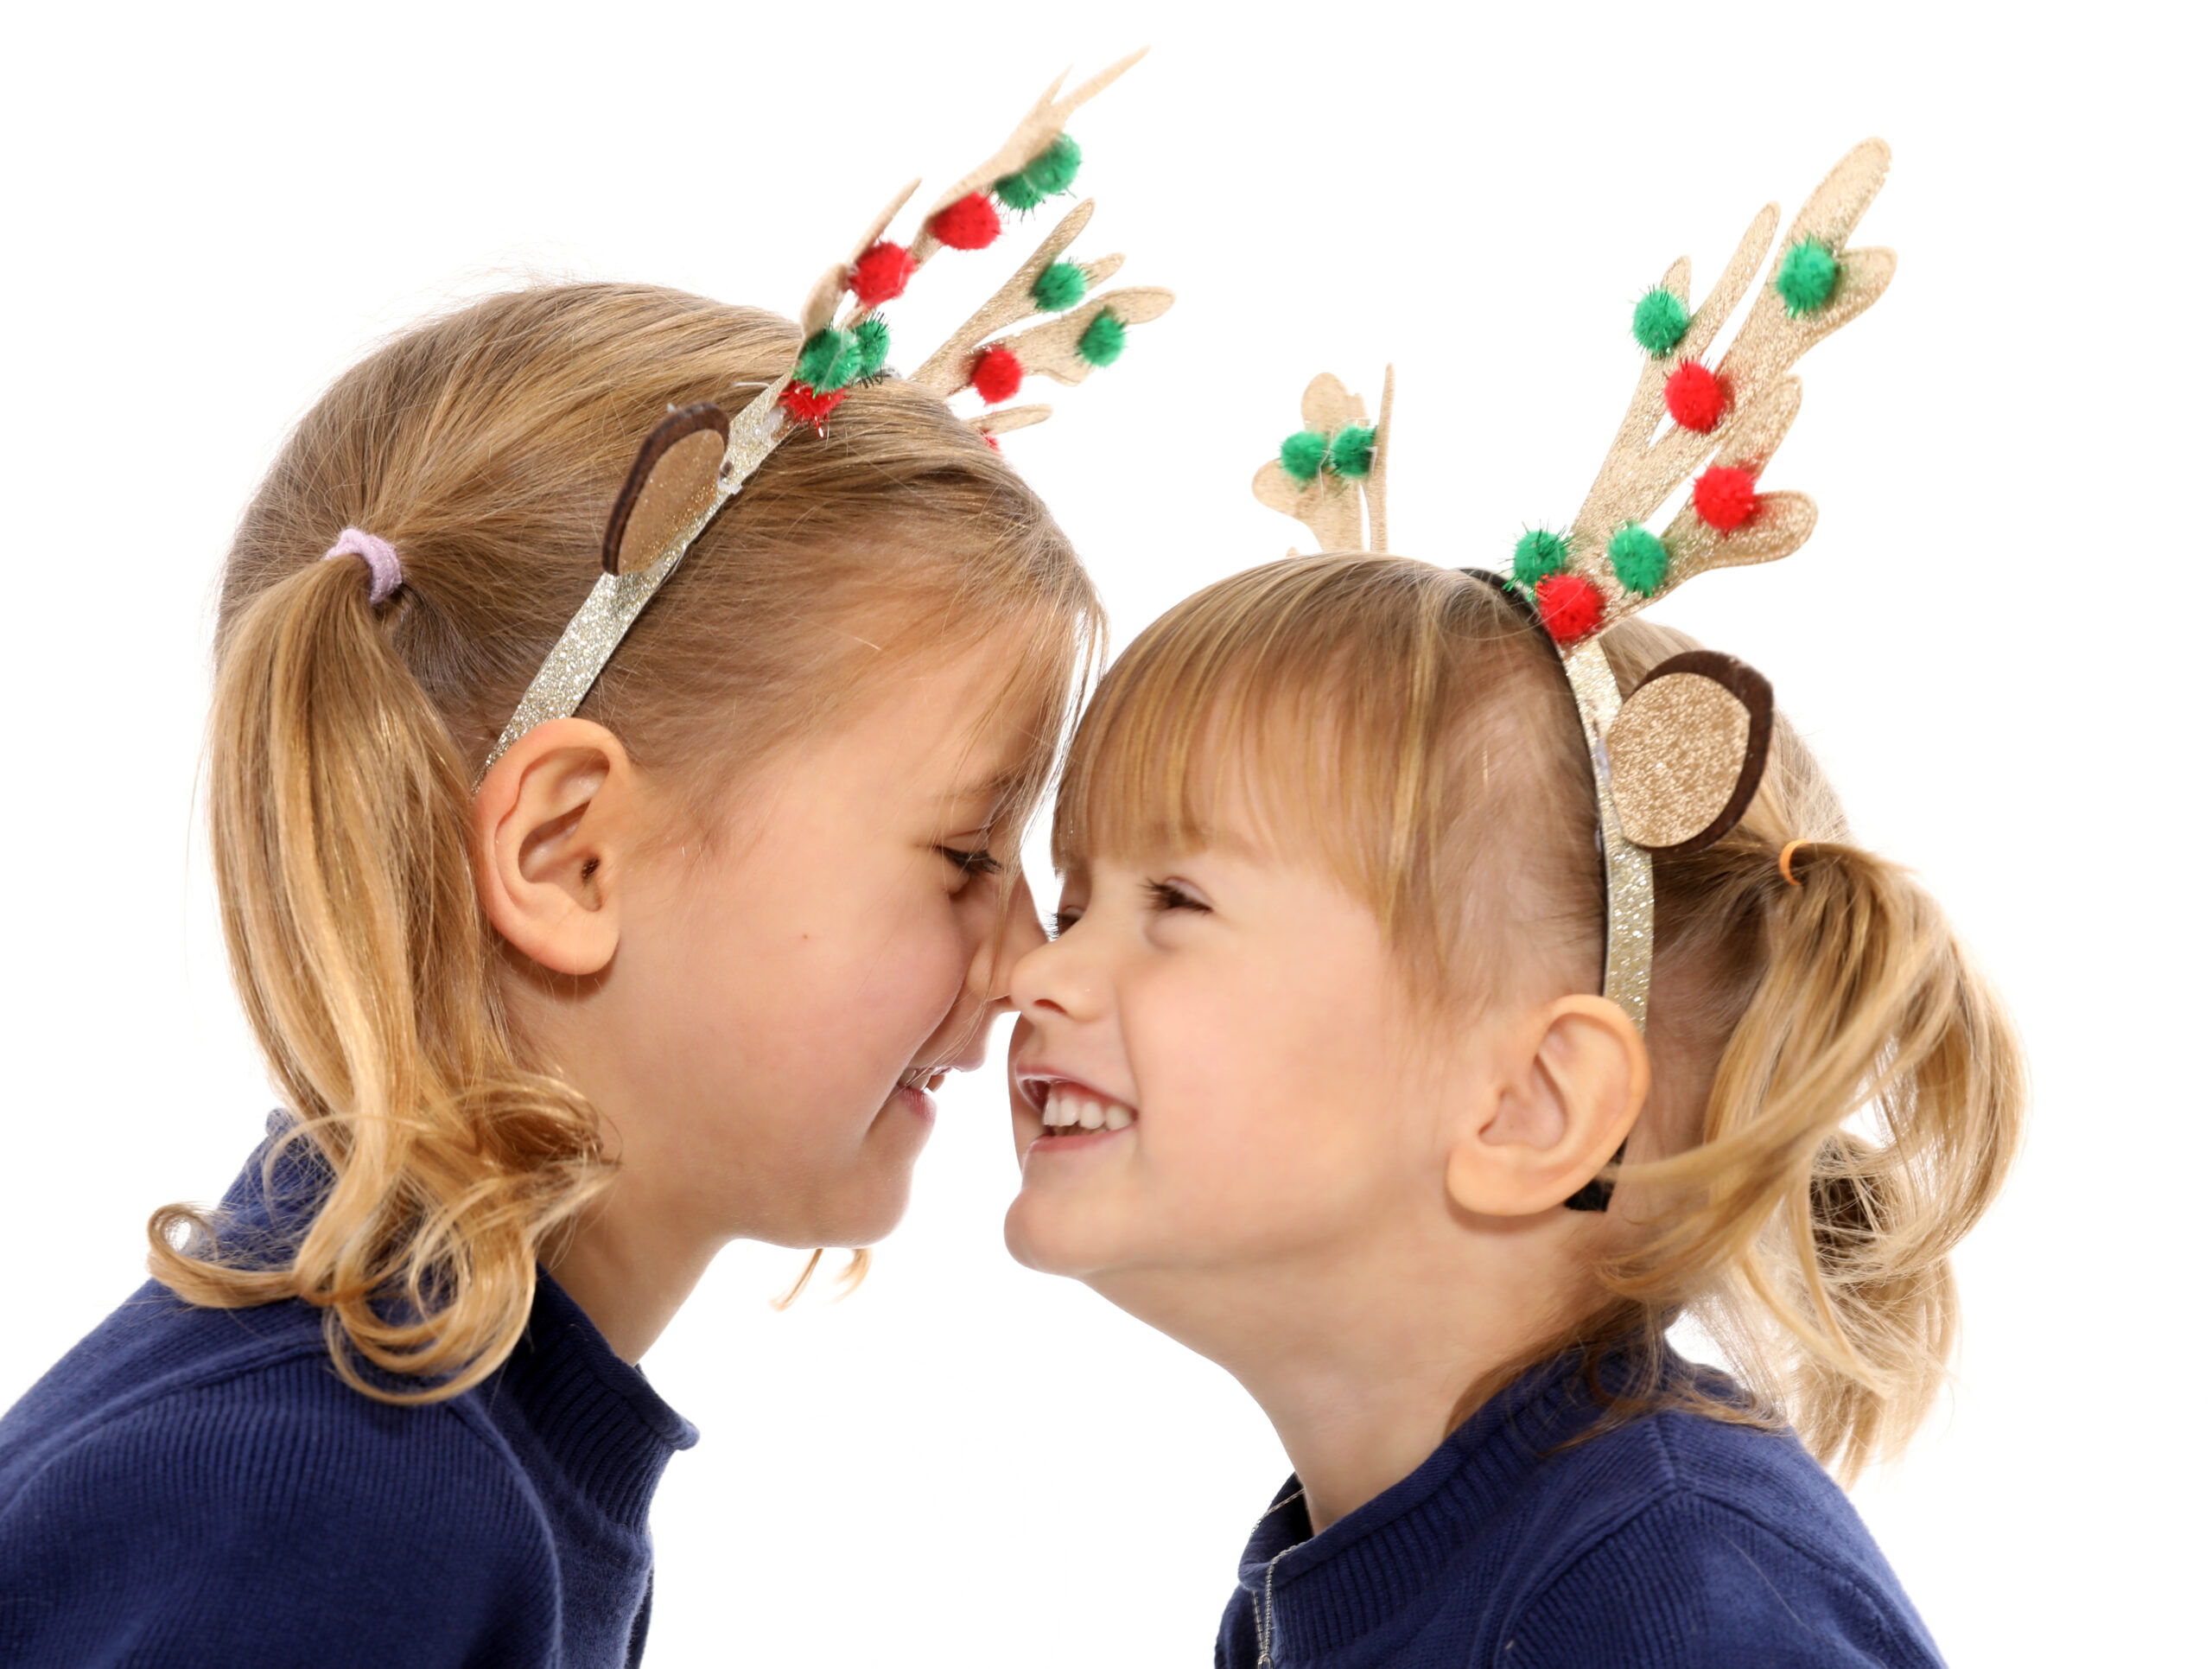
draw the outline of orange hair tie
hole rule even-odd
[[[1815,843],[1803,839],[1793,839],[1781,850],[1778,861],[1779,870],[1786,883],[1794,887],[1802,887],[1802,882],[1792,873],[1791,857],[1801,848]]]

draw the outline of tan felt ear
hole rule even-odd
[[[1712,845],[1732,829],[1748,807],[1762,778],[1772,728],[1772,694],[1770,684],[1754,669],[1726,655],[1701,649],[1673,657],[1656,666],[1623,703],[1604,737],[1611,795],[1622,830],[1630,840],[1657,854],[1688,854]]]
[[[731,420],[719,406],[705,402],[673,411],[649,434],[616,500],[605,536],[601,561],[607,572],[617,575],[639,571],[661,559],[688,527],[712,506],[728,439]]]

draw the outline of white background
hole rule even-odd
[[[1789,563],[1705,581],[1661,613],[1765,669],[1837,776],[1866,841],[1921,869],[2011,996],[2033,1052],[2039,1107],[2018,1180],[1961,1259],[1969,1321],[1955,1394],[1909,1457],[1856,1498],[1955,1664],[2173,1661],[2201,1651],[2202,1449],[2203,884],[2199,627],[2206,308],[2202,127],[2183,9],[1858,6],[1249,9],[1233,23],[1197,6],[766,8],[663,6],[44,7],[10,23],[0,147],[5,185],[6,753],[8,1082],[0,1121],[10,1261],[2,1405],[136,1284],[148,1209],[219,1192],[257,1136],[268,1094],[228,995],[193,802],[213,581],[233,519],[290,421],[369,343],[425,311],[525,275],[643,277],[785,309],[910,173],[939,183],[988,153],[1052,74],[1151,41],[1153,58],[1074,123],[1102,207],[1080,250],[1128,250],[1128,281],[1175,285],[1180,305],[1013,450],[1088,557],[1122,641],[1189,588],[1281,552],[1297,531],[1246,492],[1320,368],[1374,394],[1386,360],[1400,370],[1392,544],[1440,563],[1501,564],[1522,525],[1572,515],[1637,374],[1629,307],[1679,252],[1707,283],[1760,203],[1795,205],[1853,141],[1884,134],[1897,164],[1859,237],[1900,250],[1901,276],[1877,310],[1808,358],[1806,411],[1769,480],[1818,495],[1821,532]],[[733,1250],[645,1365],[706,1436],[665,1482],[654,1663],[1202,1665],[1248,1525],[1286,1470],[1268,1430],[1228,1379],[1074,1288],[1014,1269],[997,1228],[1014,1179],[995,1068],[950,1092],[910,1218],[857,1297],[770,1315],[791,1254]],[[911,363],[1026,247],[934,264],[897,322]]]

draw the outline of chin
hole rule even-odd
[[[906,1216],[911,1193],[911,1167],[905,1167],[894,1175],[851,1175],[813,1192],[813,1198],[792,1201],[791,1214],[765,1235],[755,1229],[749,1236],[797,1248],[831,1247],[854,1249],[871,1245],[888,1236]]]
[[[848,1210],[839,1213],[834,1226],[817,1237],[817,1243],[855,1249],[873,1245],[889,1236],[903,1220],[909,1205],[910,1184],[903,1178],[895,1189],[887,1189],[881,1194],[855,1203]]]
[[[1104,1269],[1111,1260],[1085,1225],[1068,1220],[1071,1214],[1046,1206],[1026,1194],[1017,1197],[1008,1209],[1004,1226],[1004,1238],[1008,1252],[1017,1263],[1038,1272],[1083,1279]]]

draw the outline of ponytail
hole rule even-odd
[[[1832,792],[1800,738],[1778,723],[1766,780],[1738,830],[1706,852],[1655,861],[1660,948],[1655,969],[1652,1047],[1662,1061],[1713,1061],[1701,1124],[1659,1137],[1671,1155],[1624,1169],[1660,1207],[1642,1238],[1600,1271],[1613,1295],[1637,1302],[1652,1337],[1687,1310],[1719,1342],[1758,1405],[1787,1417],[1812,1451],[1846,1479],[1902,1446],[1929,1413],[1956,1339],[1959,1305],[1948,1255],[1999,1194],[2022,1137],[2026,1067],[2009,1018],[1934,898],[1904,870],[1848,843]],[[1674,638],[1647,627],[1634,645],[1658,658]]]
[[[308,1226],[276,1258],[238,1256],[220,1220],[173,1205],[149,1223],[153,1274],[190,1303],[232,1308],[297,1297],[320,1308],[339,1373],[359,1391],[389,1403],[429,1401],[458,1393],[494,1370],[519,1337],[533,1302],[537,1245],[603,1185],[595,1116],[575,1092],[517,1065],[505,1033],[469,855],[469,786],[464,765],[438,714],[393,647],[380,618],[417,605],[409,595],[377,608],[359,562],[313,562],[267,587],[232,624],[218,674],[208,747],[210,839],[232,977],[275,1082],[297,1119],[268,1156],[266,1183],[289,1145],[312,1142],[330,1173],[328,1194]]]

